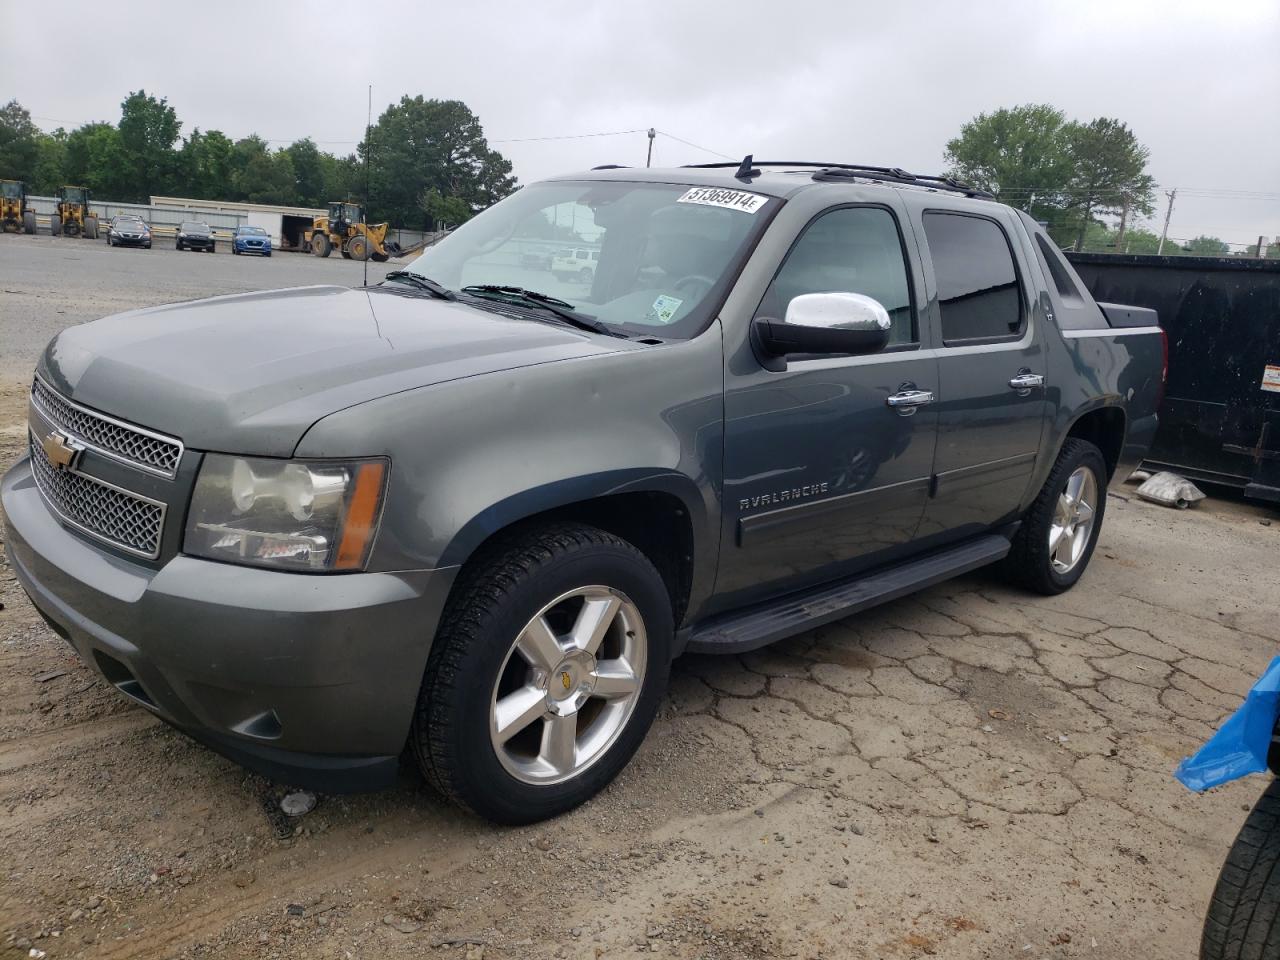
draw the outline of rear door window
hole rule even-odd
[[[922,217],[936,279],[943,339],[946,345],[1016,339],[1022,334],[1025,323],[1022,294],[1011,248],[1004,230],[994,221],[987,218],[956,213],[930,212]]]

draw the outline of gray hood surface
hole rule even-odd
[[[48,344],[40,363],[40,374],[56,389],[81,404],[179,438],[192,449],[288,457],[306,430],[320,418],[353,405],[404,390],[537,364],[627,350],[627,343],[537,320],[508,317],[460,303],[432,299],[393,287],[358,289],[318,286],[223,297],[137,310],[67,329]]]

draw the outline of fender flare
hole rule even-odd
[[[689,518],[694,540],[695,584],[707,563],[714,565],[715,551],[708,548],[709,522],[708,512],[703,496],[695,482],[685,475],[666,468],[628,468],[566,478],[518,492],[489,506],[462,524],[441,553],[438,563],[440,567],[458,566],[466,562],[484,542],[497,532],[523,520],[549,511],[619,494],[658,493],[674,496],[683,504]]]

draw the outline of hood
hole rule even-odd
[[[467,305],[406,294],[398,288],[355,289],[321,286],[224,297],[132,311],[64,330],[46,348],[40,362],[40,374],[59,391],[86,406],[179,438],[192,449],[288,457],[307,429],[320,418],[347,407],[396,392],[531,365],[603,354],[626,348],[626,342],[534,320],[507,317]]]

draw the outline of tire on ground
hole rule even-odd
[[[423,774],[443,795],[493,821],[507,824],[530,823],[560,814],[582,803],[607,785],[625,766],[647,733],[667,684],[674,629],[670,600],[661,578],[648,559],[630,543],[597,528],[574,523],[555,523],[529,527],[497,538],[467,564],[448,601],[429,655],[410,739]],[[512,775],[500,760],[490,736],[490,713],[499,677],[517,637],[545,605],[569,591],[588,585],[605,586],[623,593],[638,609],[647,641],[644,675],[632,711],[612,742],[592,763],[565,781],[534,785]]]
[[[1200,953],[1201,960],[1245,960],[1249,958],[1270,958],[1280,956],[1280,780],[1273,779],[1255,804],[1235,840],[1223,865],[1209,905],[1203,929]]]
[[[317,256],[322,257],[328,257],[332,249],[332,244],[327,234],[319,232],[313,234],[311,242],[312,253]]]
[[[56,215],[53,215],[50,220],[51,236],[60,236],[62,233],[62,221],[60,217]]]
[[[1013,539],[1013,545],[1002,566],[1006,578],[1036,592],[1048,595],[1058,594],[1072,587],[1083,574],[1092,556],[1103,522],[1107,496],[1107,468],[1101,452],[1095,445],[1079,438],[1069,437],[1064,443],[1044,485],[1025,515]],[[1071,475],[1080,467],[1088,468],[1094,475],[1096,498],[1092,527],[1081,554],[1069,571],[1061,572],[1055,569],[1051,559],[1050,538],[1061,496]]]
[[[346,244],[345,249],[352,259],[363,261],[368,258],[369,250],[369,246],[367,238],[358,234],[349,238]]]
[[[35,234],[37,225],[35,213],[29,211],[23,214],[22,220],[24,233],[30,235]]]
[[[95,216],[90,216],[85,219],[84,237],[91,240],[96,240],[99,235],[99,219]]]

